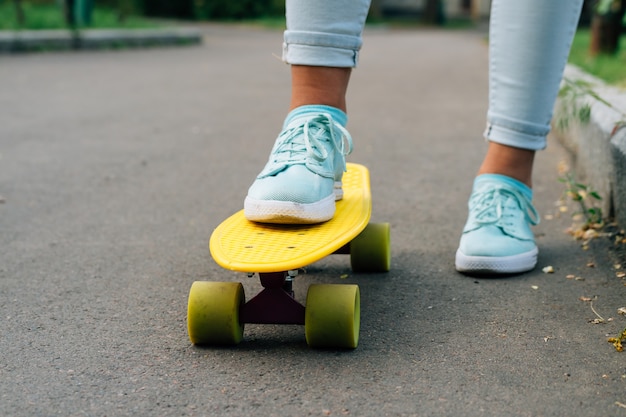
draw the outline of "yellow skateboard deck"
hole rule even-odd
[[[255,223],[246,219],[242,210],[229,217],[216,228],[211,236],[209,245],[212,256],[219,265],[230,270],[253,273],[267,273],[294,270],[308,265],[342,248],[363,231],[371,218],[371,195],[369,177],[369,172],[364,165],[349,163],[343,177],[343,199],[336,202],[336,212],[333,218],[327,222],[314,225],[282,225]]]

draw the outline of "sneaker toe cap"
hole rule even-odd
[[[294,165],[275,175],[259,178],[254,182],[248,191],[248,197],[258,200],[286,201],[304,204],[317,202],[325,198],[334,193],[334,180],[331,178],[326,178],[312,172],[302,165]]]
[[[464,255],[469,256],[484,256],[501,257],[518,255],[532,251],[537,247],[534,240],[519,239],[505,234],[499,227],[493,226],[485,226],[478,229],[467,232],[462,235],[459,248]]]

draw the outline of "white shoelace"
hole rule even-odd
[[[332,150],[336,150],[344,157],[352,152],[353,144],[351,136],[345,128],[333,120],[329,114],[320,114],[308,119],[303,123],[297,119],[286,127],[279,137],[272,154],[272,162],[281,166],[287,166],[307,162],[312,163],[308,156],[319,165],[329,157],[329,151],[327,150],[328,134],[333,147]],[[336,137],[336,129],[342,136],[339,141]]]
[[[515,190],[501,187],[495,187],[487,191],[476,193],[472,200],[472,205],[474,213],[474,218],[477,223],[484,225],[491,224],[511,226],[515,224],[509,220],[518,216],[510,211],[522,210],[525,220],[532,225],[537,225],[539,222],[539,215],[532,203],[525,195]],[[508,203],[512,198],[515,202],[513,207]]]

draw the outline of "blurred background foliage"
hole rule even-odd
[[[0,0],[0,30],[79,28],[139,28],[164,26],[173,20],[196,21],[256,21],[268,25],[284,27],[285,0]],[[482,0],[372,0],[368,22],[388,24],[431,25],[454,27],[454,18],[447,17],[446,6],[453,5],[459,6],[465,26],[477,23],[476,17],[470,12],[479,4],[489,4]],[[606,55],[617,56],[626,21],[626,0],[585,0],[579,27],[589,31],[586,41],[585,55],[593,56]]]
[[[107,13],[116,16],[118,21],[122,23],[130,17],[164,18],[169,19],[194,20],[237,20],[284,16],[284,0],[0,0],[0,28],[19,28],[36,29],[59,26],[59,24],[89,26],[96,20],[95,16]]]
[[[75,18],[88,26],[93,15],[104,10],[116,14],[120,21],[130,16],[187,20],[240,20],[284,18],[285,8],[285,0],[0,0],[0,20],[5,21],[11,19],[23,24],[28,23],[31,14],[45,14],[63,16],[70,19]],[[468,13],[480,4],[489,6],[488,0],[372,0],[370,11],[369,20],[410,20],[414,22],[439,25],[444,25],[448,17],[445,11],[447,5],[453,4]],[[585,26],[591,26],[593,16],[604,24],[619,28],[626,24],[626,0],[586,0],[581,23]]]

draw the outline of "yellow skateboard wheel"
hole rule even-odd
[[[350,244],[350,251],[351,267],[354,272],[386,272],[390,271],[391,257],[390,232],[390,227],[389,223],[370,223],[366,227]]]
[[[237,345],[243,337],[244,326],[239,320],[240,307],[245,303],[245,296],[242,284],[233,282],[215,282],[197,281],[192,284],[189,295],[187,318],[188,332],[191,343],[201,345]]]
[[[314,284],[309,287],[307,297],[305,312],[305,333],[308,346],[316,348],[348,348],[353,349],[357,347],[358,343],[360,324],[360,293],[357,285],[326,284]]]

